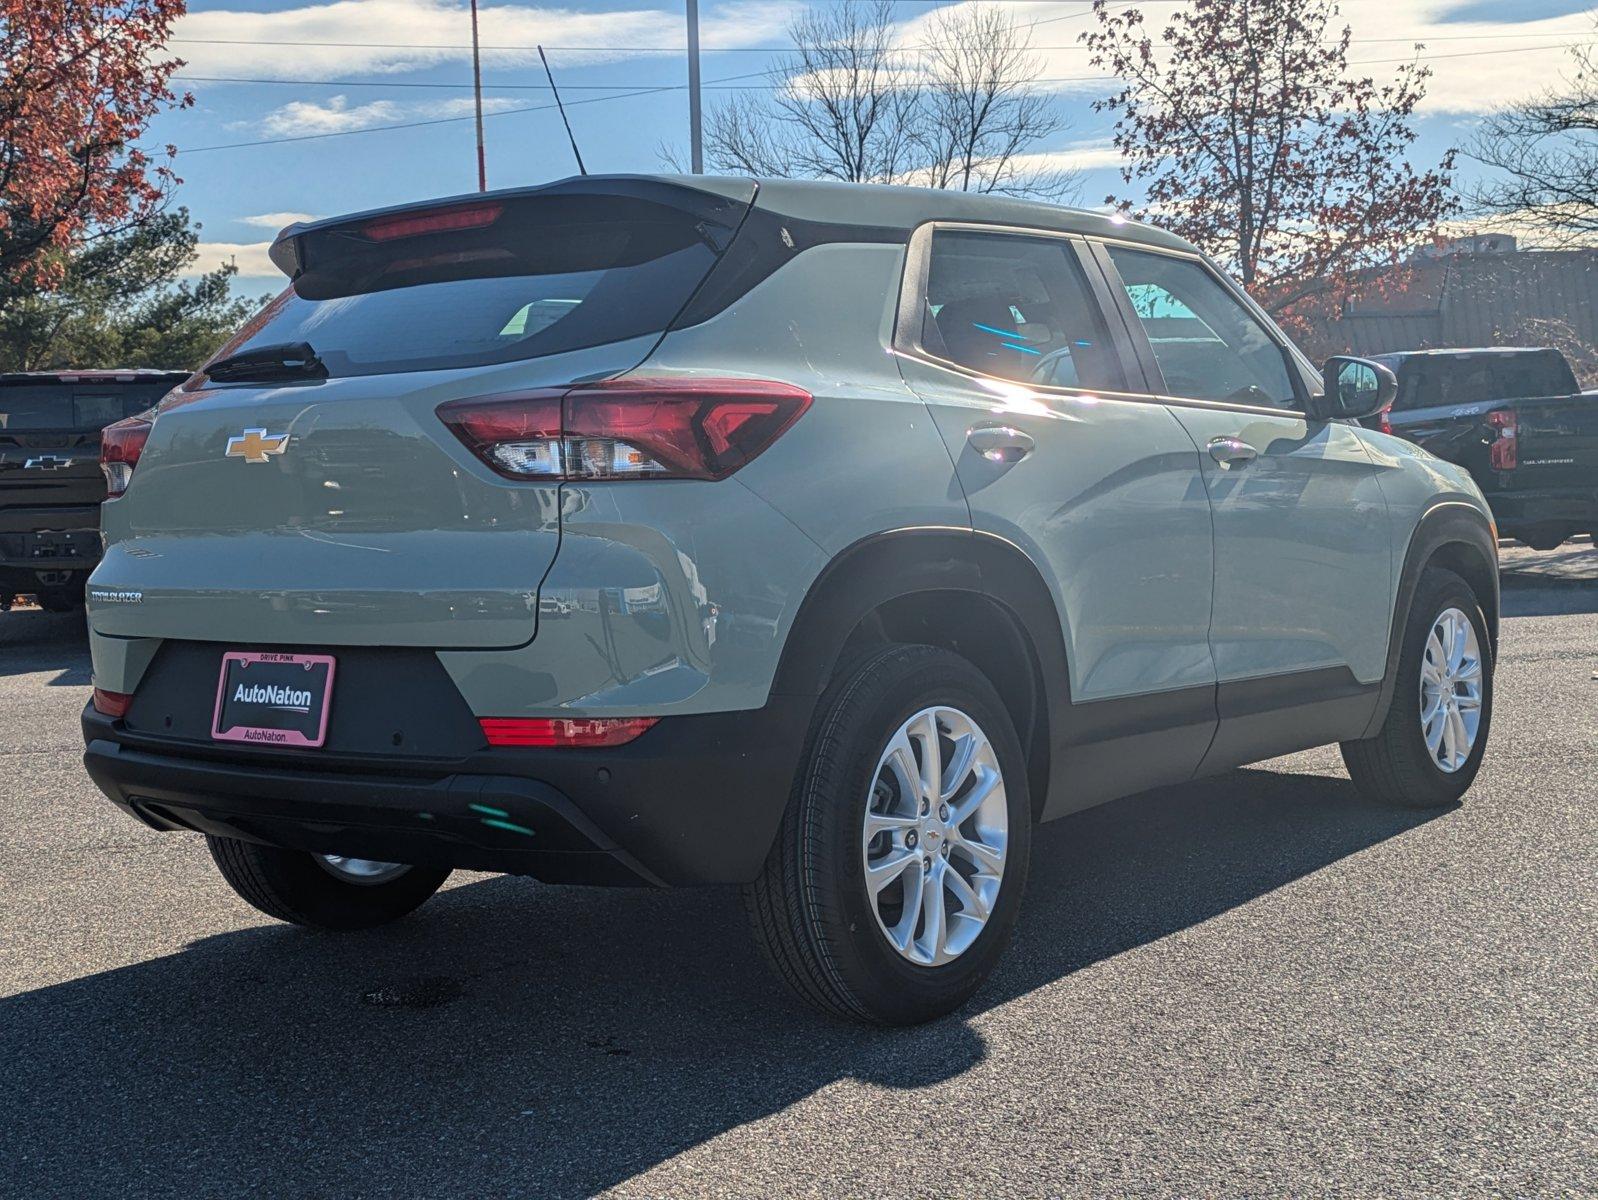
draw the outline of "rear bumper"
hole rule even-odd
[[[676,885],[746,882],[758,874],[780,823],[809,716],[811,698],[789,697],[753,711],[667,719],[629,745],[601,750],[486,749],[450,762],[223,747],[147,738],[88,708],[83,713],[86,769],[98,787],[121,808],[157,830],[193,830],[295,849],[445,867],[527,874],[552,882]]]
[[[1569,487],[1506,492],[1487,493],[1486,498],[1502,533],[1512,537],[1515,530],[1534,526],[1567,525],[1579,532],[1598,529],[1598,487]]]
[[[0,575],[30,579],[38,572],[88,572],[97,564],[102,554],[98,505],[49,507],[0,507]]]

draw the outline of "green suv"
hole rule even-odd
[[[554,883],[743,885],[758,940],[793,991],[831,1013],[888,1024],[922,1021],[960,1006],[994,968],[1021,907],[1033,826],[1126,794],[1337,741],[1360,788],[1394,804],[1449,805],[1467,790],[1487,744],[1498,611],[1495,532],[1480,493],[1463,470],[1355,422],[1392,400],[1389,372],[1354,358],[1314,370],[1249,299],[1188,244],[1159,230],[1077,210],[959,192],[743,179],[595,176],[289,226],[271,249],[289,287],[154,413],[106,433],[105,554],[87,589],[96,692],[83,718],[89,775],[114,802],[153,828],[203,833],[224,878],[263,913],[308,926],[353,930],[398,918],[428,899],[453,868],[529,874]]]

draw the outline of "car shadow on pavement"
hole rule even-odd
[[[90,682],[87,627],[83,612],[46,613],[36,609],[0,610],[0,677],[55,671],[56,675],[47,681],[51,685],[83,686]]]
[[[89,1194],[468,1194],[584,1195],[625,1180],[690,1147],[781,1110],[844,1078],[901,1090],[950,1080],[984,1059],[984,1039],[970,1018],[1114,955],[1200,923],[1411,828],[1428,816],[1369,805],[1345,779],[1249,770],[1104,806],[1041,828],[1017,938],[991,985],[962,1013],[918,1030],[865,1030],[798,1009],[765,973],[731,890],[656,892],[546,887],[523,879],[493,878],[448,889],[414,917],[382,931],[336,937],[261,925],[202,939],[175,954],[0,1000],[0,1120],[10,1151],[0,1157],[0,1194]]]

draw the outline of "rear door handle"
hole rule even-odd
[[[970,446],[989,461],[1000,463],[1017,463],[1031,453],[1035,446],[1034,438],[1022,431],[1005,425],[984,425],[971,428],[967,435]]]
[[[1242,439],[1234,437],[1220,437],[1209,441],[1207,449],[1210,457],[1224,469],[1243,466],[1255,460],[1258,454],[1257,450]]]

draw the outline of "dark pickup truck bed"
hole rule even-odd
[[[1598,531],[1598,392],[1582,392],[1564,356],[1552,349],[1494,348],[1405,352],[1374,356],[1398,376],[1398,394],[1390,411],[1369,422],[1420,445],[1437,456],[1465,467],[1485,493],[1503,536],[1516,538],[1537,549],[1552,549],[1574,534]]]
[[[106,425],[145,410],[189,375],[183,371],[120,370],[0,374],[0,612],[16,594],[33,594],[46,608],[62,609],[81,601],[84,581],[100,557],[99,508],[107,488],[99,466],[100,432]]]

